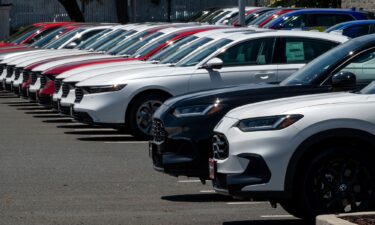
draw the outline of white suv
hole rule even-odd
[[[94,77],[83,81],[77,84],[76,95],[78,95],[74,107],[74,111],[91,122],[89,123],[116,126],[127,125],[134,136],[146,138],[151,132],[151,119],[154,111],[169,97],[191,92],[247,83],[279,82],[303,66],[309,61],[335,46],[348,40],[346,37],[321,33],[297,31],[260,31],[237,34],[230,37],[224,38],[202,48],[198,48],[195,52],[179,62],[175,66],[167,67],[133,70],[126,73],[116,72]],[[279,64],[276,55],[280,55],[276,49],[276,42],[292,38],[294,43],[288,45],[288,55],[283,57],[287,57],[289,62],[296,62],[289,64]],[[323,51],[314,51],[319,48]]]
[[[311,218],[320,214],[370,210],[375,204],[375,167],[373,163],[375,155],[375,116],[374,112],[375,102],[375,84],[374,82],[358,93],[334,93],[295,97],[257,103],[248,105],[234,109],[226,114],[216,127],[213,142],[214,159],[210,159],[210,173],[216,191],[235,196],[260,197],[279,203],[290,213],[300,218]],[[342,76],[351,76],[349,72],[344,72]]]

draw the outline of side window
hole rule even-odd
[[[309,62],[326,52],[332,48],[337,46],[339,44],[333,42],[321,40],[305,38],[299,38],[287,37],[283,38],[284,42],[284,53],[281,57],[283,61],[280,63],[293,64],[304,64]]]
[[[275,40],[274,38],[265,38],[261,39],[258,39],[240,43],[228,49],[217,57],[224,61],[224,66],[229,66],[252,65],[264,65],[272,63],[273,52]]]
[[[371,81],[375,79],[375,48],[360,54],[354,58],[350,60],[349,64],[348,64],[342,69],[339,71],[346,71],[354,73],[356,75],[357,83],[366,83]],[[337,73],[338,71],[334,72]]]
[[[340,23],[354,20],[355,19],[351,16],[346,14],[338,14],[337,16],[336,14],[337,22],[336,20],[337,24]]]
[[[95,31],[91,31],[84,34],[78,39],[75,41],[78,45],[79,44],[83,41],[84,41],[97,34],[103,31],[104,30],[93,30]]]
[[[369,34],[369,25],[361,25],[357,26],[353,26],[345,29],[344,28],[343,35],[353,38]]]
[[[27,44],[31,44],[43,38],[49,34],[50,33],[54,31],[60,27],[53,27],[55,28],[50,28],[45,30],[34,36],[34,37],[27,41]]]
[[[282,26],[282,29],[300,29],[306,26],[306,15],[296,15],[287,19]]]

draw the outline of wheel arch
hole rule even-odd
[[[284,188],[286,192],[292,194],[295,182],[299,175],[300,169],[304,162],[318,152],[313,148],[316,147],[334,145],[340,144],[358,146],[363,146],[367,148],[375,148],[375,135],[363,130],[347,128],[338,128],[324,131],[314,134],[301,143],[297,148],[293,154],[288,164],[286,175],[284,183]],[[375,150],[371,153],[375,155]]]
[[[125,123],[127,123],[129,116],[129,112],[132,106],[136,100],[142,96],[149,94],[158,94],[165,95],[172,98],[173,94],[171,94],[169,90],[161,89],[163,88],[153,87],[153,88],[140,90],[132,96],[125,113]]]

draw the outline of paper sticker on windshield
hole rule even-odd
[[[286,45],[286,56],[287,62],[300,61],[305,61],[304,47],[303,42],[287,42]]]

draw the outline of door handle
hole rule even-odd
[[[256,77],[261,79],[264,80],[268,79],[273,76],[274,76],[274,73],[258,73],[254,75],[256,76]]]

